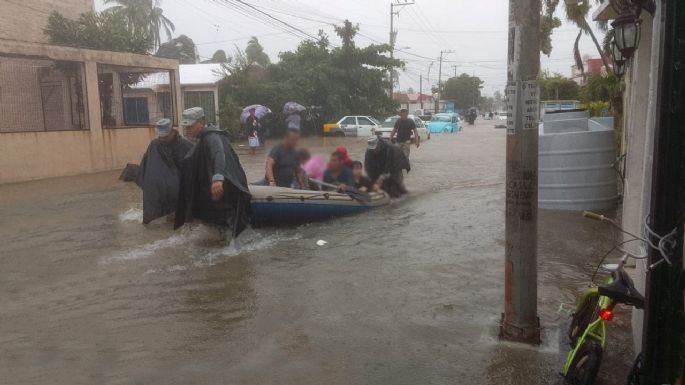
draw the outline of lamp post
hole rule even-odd
[[[627,11],[620,15],[617,19],[612,22],[612,26],[614,29],[614,42],[616,46],[626,60],[631,58],[638,46],[640,38],[640,25],[641,21],[632,11]]]
[[[626,60],[621,51],[614,40],[612,43],[612,58],[614,65],[614,74],[620,78],[624,75],[625,71]]]

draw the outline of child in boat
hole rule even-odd
[[[354,182],[354,187],[358,190],[364,192],[371,192],[373,189],[373,184],[369,178],[364,174],[363,165],[360,161],[352,161],[352,167]]]
[[[328,165],[328,167],[324,174],[324,182],[334,185],[339,186],[341,190],[345,190],[348,187],[354,187],[354,178],[352,172],[344,163],[345,159],[344,155],[336,151],[332,153]]]

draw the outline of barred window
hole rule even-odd
[[[170,119],[174,125],[178,124],[175,114],[176,108],[172,95],[173,89],[172,83],[174,78],[172,71],[146,68],[127,67],[98,64],[98,78],[103,128],[136,127],[142,127],[153,126],[159,120],[163,118]]]
[[[83,63],[72,61],[60,61],[0,56],[0,125],[0,132],[25,132],[87,130],[88,126]]]

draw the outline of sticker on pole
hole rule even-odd
[[[524,130],[538,129],[539,111],[539,94],[537,81],[522,81],[509,83],[505,89],[507,122],[507,135],[513,135],[516,133],[517,126]]]

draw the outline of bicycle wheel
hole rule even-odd
[[[587,328],[589,324],[599,317],[599,294],[594,294],[589,296],[584,304],[577,312],[573,314],[572,321],[570,325],[568,334],[571,347],[574,347],[578,339]]]
[[[587,340],[579,350],[573,360],[566,378],[567,382],[572,385],[594,385],[601,363],[603,351],[599,343],[593,340]]]

